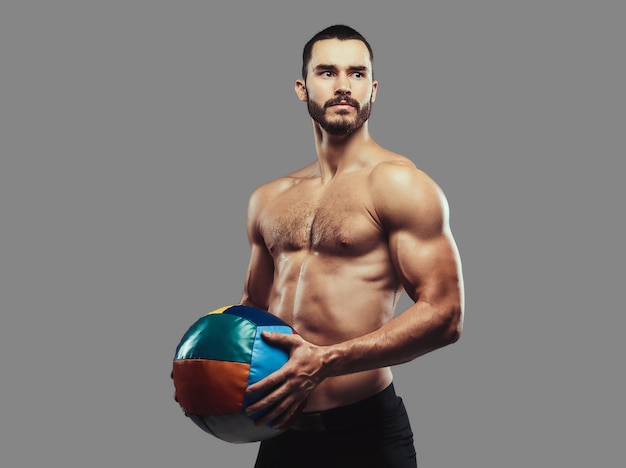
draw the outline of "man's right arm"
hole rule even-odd
[[[270,295],[272,287],[274,274],[274,266],[273,259],[268,250],[262,237],[260,232],[258,219],[262,201],[262,191],[257,189],[250,198],[248,205],[247,224],[246,229],[251,251],[249,263],[244,282],[244,286],[240,303],[260,308],[268,311]]]

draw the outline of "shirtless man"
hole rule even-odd
[[[380,147],[369,134],[368,120],[379,84],[373,79],[371,47],[355,30],[339,24],[320,32],[304,48],[302,78],[295,82],[296,95],[306,104],[312,119],[317,159],[307,167],[257,188],[250,197],[247,226],[251,252],[241,303],[268,310],[295,328],[299,335],[264,333],[264,340],[289,351],[290,359],[280,370],[248,388],[249,393],[272,390],[248,409],[250,415],[270,408],[257,422],[291,429],[261,444],[256,466],[300,468],[311,466],[376,467],[416,466],[412,432],[401,399],[395,395],[390,368],[459,340],[463,319],[463,284],[460,259],[449,225],[447,200],[438,186],[409,159]],[[403,290],[413,299],[412,306],[396,314],[397,301]],[[292,423],[304,404],[304,412]]]

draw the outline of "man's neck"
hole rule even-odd
[[[332,180],[333,177],[340,172],[350,170],[357,166],[361,165],[367,150],[376,144],[371,137],[368,130],[366,122],[363,126],[351,134],[340,136],[330,135],[326,132],[317,126],[314,126],[315,140],[316,149],[322,180],[324,182]]]

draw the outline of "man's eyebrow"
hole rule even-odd
[[[335,70],[338,68],[336,65],[328,64],[320,64],[314,67],[315,72],[316,71],[326,71]],[[352,65],[347,68],[351,71],[363,72],[368,70],[368,67],[364,65]]]
[[[318,65],[314,67],[314,70],[324,71],[327,70],[335,70],[337,67],[335,65],[327,64],[318,64]]]

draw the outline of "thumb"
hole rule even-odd
[[[263,339],[267,342],[274,345],[286,348],[290,348],[294,343],[294,335],[284,333],[267,331],[263,331],[262,334]]]

